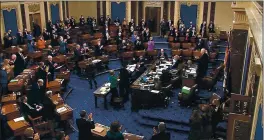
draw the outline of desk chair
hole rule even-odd
[[[151,51],[147,51],[147,55],[151,60],[152,58],[152,60],[156,58],[158,54],[158,51],[157,50],[153,50]]]
[[[179,41],[182,42],[186,41],[185,40],[185,37],[179,37]]]
[[[185,49],[190,49],[192,46],[192,44],[190,43],[182,43],[182,48]]]
[[[145,56],[146,52],[143,50],[141,51],[135,51],[135,57]]]
[[[194,52],[193,50],[193,59],[196,60],[200,58],[201,56],[201,52],[199,50],[195,50]]]
[[[196,42],[196,38],[195,37],[191,37],[190,41],[192,42],[190,43],[195,43]]]
[[[174,41],[174,37],[173,36],[169,36],[168,38],[168,42],[173,42]]]
[[[32,117],[28,115],[28,117],[33,128],[35,132],[39,134],[41,136],[48,134],[51,134],[52,132],[51,128],[51,124],[49,124],[49,123],[42,120],[42,116],[34,118],[32,118]]]
[[[188,60],[192,59],[193,50],[189,49],[186,49],[182,50],[182,55],[183,59]]]
[[[180,49],[176,49],[178,50],[172,50],[172,56],[179,55],[177,56],[181,56],[182,52],[182,50]]]
[[[180,49],[181,44],[180,43],[176,43],[170,42],[169,44],[169,48],[170,46],[172,50],[175,50]]]
[[[98,32],[93,34],[95,35],[93,36],[95,39],[99,39],[103,38],[103,34]]]

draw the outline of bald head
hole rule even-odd
[[[201,54],[207,53],[206,52],[206,51],[203,47],[201,50]]]
[[[12,60],[16,60],[16,55],[14,53],[11,57]]]

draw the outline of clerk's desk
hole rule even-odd
[[[196,64],[192,64],[192,65],[183,69],[182,74],[182,86],[192,87],[192,86],[196,84],[197,72],[198,66]]]
[[[133,82],[131,86],[130,86],[132,90],[132,109],[138,109],[142,107],[148,107],[161,106],[165,105],[166,101],[166,97],[165,93],[163,93],[161,89],[156,89],[154,80],[155,78],[159,79],[160,75],[162,74],[162,70],[168,69],[172,64],[171,62],[167,61],[162,61],[160,64],[159,61],[161,60],[156,60],[152,65],[148,67],[146,71],[134,82]]]

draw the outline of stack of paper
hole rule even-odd
[[[157,90],[151,90],[152,93],[159,93],[159,91]]]
[[[23,121],[25,120],[24,117],[21,117],[14,119],[14,122]]]
[[[61,113],[67,110],[67,108],[65,107],[60,107],[62,108],[58,108],[57,111],[59,113]]]
[[[18,82],[18,79],[13,79],[9,82]]]
[[[103,132],[104,128],[96,126],[93,130],[94,131],[98,133],[99,133]]]

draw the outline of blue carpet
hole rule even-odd
[[[69,83],[69,87],[73,88],[72,93],[67,97],[66,102],[68,104],[74,109],[73,113],[74,120],[79,117],[79,113],[81,110],[85,110],[89,113],[93,113],[94,119],[95,122],[110,126],[111,122],[118,120],[123,126],[123,131],[125,131],[140,135],[144,135],[147,140],[152,136],[153,132],[152,127],[157,125],[158,121],[156,120],[146,119],[146,117],[152,117],[155,119],[159,118],[162,119],[181,122],[181,124],[168,124],[168,128],[171,133],[171,138],[174,140],[176,139],[183,140],[187,139],[189,133],[186,133],[189,129],[187,126],[192,110],[192,108],[179,107],[178,104],[177,95],[171,98],[169,106],[166,108],[157,108],[149,110],[141,110],[138,112],[131,112],[131,103],[129,102],[126,103],[124,108],[119,110],[112,108],[108,103],[108,110],[104,109],[103,99],[98,98],[98,108],[95,108],[94,102],[94,98],[93,93],[95,89],[90,90],[89,86],[88,81],[84,79],[80,79],[77,75],[72,75]],[[105,73],[98,76],[96,78],[99,86],[107,82],[108,77],[109,73]],[[121,67],[120,60],[110,61],[109,66],[110,69],[116,69]],[[222,88],[222,82],[218,82],[216,86],[219,89],[215,92],[221,96],[223,96]],[[203,91],[200,91],[200,96],[206,97],[210,97],[213,92]],[[159,44],[155,44],[156,48],[160,49],[163,48],[168,48],[167,44],[157,43]],[[70,133],[70,138],[73,140],[77,140],[78,132]],[[165,42],[166,39],[154,37],[155,42]],[[226,123],[221,123],[221,127],[226,128]],[[169,56],[171,54],[170,50],[166,50]],[[180,91],[177,89],[174,92],[175,95]],[[226,42],[220,42],[221,45],[226,45]],[[220,54],[221,58],[223,60],[224,54]],[[186,132],[185,133],[179,131],[176,130],[181,130]],[[76,124],[74,122],[74,127],[77,128]],[[108,101],[110,101],[110,96],[108,96]]]

